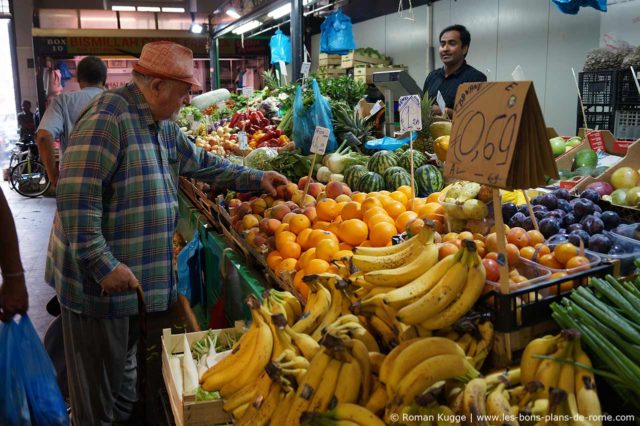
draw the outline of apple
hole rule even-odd
[[[563,138],[561,137],[556,137],[549,140],[552,150],[554,157],[557,157],[561,155],[565,152],[565,143]]]
[[[343,186],[341,182],[331,181],[333,182],[329,182],[326,186],[325,191],[326,192],[328,197],[334,199],[339,196],[343,194]]]
[[[243,228],[246,230],[259,226],[259,220],[260,222],[259,216],[251,214],[248,214],[243,217],[242,222]]]
[[[238,207],[243,202],[236,198],[229,200],[227,203],[228,208],[230,209],[234,209]]]

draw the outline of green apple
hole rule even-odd
[[[572,137],[572,138],[566,141],[565,144],[566,147],[572,148],[580,144],[583,141],[578,137]]]
[[[565,152],[565,143],[563,138],[561,137],[556,137],[549,140],[551,146],[554,157],[557,157],[561,155]]]

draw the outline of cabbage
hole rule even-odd
[[[263,147],[254,150],[245,157],[245,165],[248,167],[264,171],[271,170],[271,160],[277,156],[277,150],[272,148]]]

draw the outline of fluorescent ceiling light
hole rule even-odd
[[[288,3],[284,5],[275,9],[268,13],[268,16],[274,19],[277,19],[283,16],[290,14],[291,9],[291,5],[292,4]]]
[[[115,5],[111,7],[113,11],[131,11],[135,12],[136,10],[135,6],[121,6]]]
[[[203,26],[200,24],[194,22],[194,23],[191,24],[190,31],[191,32],[195,34],[201,34],[203,31]]]
[[[138,6],[137,9],[138,12],[160,12],[162,8],[158,7],[142,6]]]
[[[185,9],[180,7],[162,7],[162,12],[177,13],[184,13],[185,11]]]
[[[227,15],[235,19],[238,19],[242,16],[234,9],[231,8],[226,11],[226,13]]]
[[[260,26],[262,22],[255,20],[253,20],[243,25],[232,31],[234,34],[238,34],[239,35],[256,28]]]

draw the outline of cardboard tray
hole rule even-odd
[[[358,65],[365,64],[371,64],[376,65],[381,64],[388,65],[392,62],[386,58],[372,58],[363,54],[353,51],[341,56],[341,68],[346,68],[344,69],[352,68]]]
[[[216,424],[232,424],[231,418],[223,409],[223,400],[207,401],[196,401],[193,394],[188,395],[178,391],[174,381],[169,360],[171,355],[183,353],[183,334],[171,334],[171,329],[164,329],[162,337],[162,372],[176,426],[202,426]],[[237,322],[235,328],[212,330],[214,334],[224,337],[224,333],[239,334],[243,333],[244,322]],[[186,334],[188,340],[190,344],[205,337],[209,331],[200,331]]]

